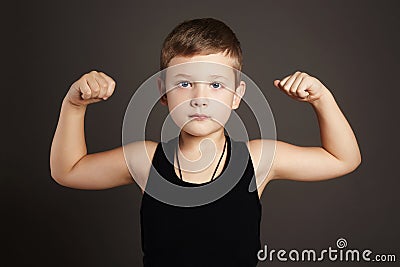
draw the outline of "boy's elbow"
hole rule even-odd
[[[50,165],[49,167],[51,178],[59,184],[62,185],[63,176],[61,172],[59,167],[55,164],[54,165],[54,161],[51,157],[50,160]]]
[[[66,176],[65,172],[64,174],[60,172],[55,171],[55,169],[54,168],[50,168],[50,170],[51,178],[60,185],[63,186],[68,187],[67,183],[66,182]]]
[[[362,161],[361,153],[359,153],[361,152],[357,153],[357,155],[355,159],[355,162],[353,168],[354,168],[353,171],[358,168],[359,165],[361,165]]]
[[[360,160],[356,160],[358,161],[352,165],[350,169],[350,172],[352,172],[356,170],[361,164],[361,159],[358,159]]]
[[[359,154],[350,161],[346,164],[345,165],[345,172],[346,174],[350,173],[354,171],[360,166],[362,161],[361,154]]]
[[[52,171],[51,170],[51,175],[52,179],[60,185],[62,186],[66,186],[65,185],[63,181],[65,180],[61,177],[63,176],[58,175]]]

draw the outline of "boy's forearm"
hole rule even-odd
[[[337,104],[331,92],[327,89],[325,94],[322,95],[321,98],[311,103],[311,104],[317,115],[320,130],[321,142],[323,148],[338,159],[350,167],[355,167],[359,165],[361,161],[361,156],[357,141],[352,129],[344,115]]]
[[[63,179],[78,161],[87,154],[84,130],[84,119],[86,110],[86,106],[79,107],[72,104],[65,98],[62,103],[58,124],[56,129],[51,147],[50,158],[50,165],[52,177],[55,179]]]

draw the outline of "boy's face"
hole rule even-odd
[[[232,68],[233,59],[218,52],[217,54],[199,55],[188,57],[179,56],[172,58],[165,72],[165,81],[159,81],[160,94],[164,95],[161,99],[161,103],[168,106],[171,117],[181,130],[195,136],[203,136],[217,131],[221,129],[229,118],[232,109],[238,108],[241,98],[245,91],[245,83],[241,80],[239,84],[235,84],[236,77],[240,72]]]

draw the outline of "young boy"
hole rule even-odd
[[[221,85],[214,82],[204,85],[185,79],[173,90],[165,90],[165,84],[160,83],[161,103],[167,106],[170,112],[181,106],[190,113],[180,128],[179,136],[163,144],[168,149],[163,149],[162,142],[139,141],[107,151],[87,155],[84,133],[84,119],[86,108],[90,104],[106,100],[114,93],[115,81],[102,72],[93,71],[84,75],[73,84],[63,100],[59,120],[52,144],[50,159],[51,175],[60,185],[81,189],[104,189],[133,183],[133,177],[141,188],[143,194],[140,213],[141,219],[142,248],[144,253],[143,262],[147,266],[257,266],[257,253],[261,248],[259,237],[260,232],[261,204],[259,199],[267,183],[274,179],[288,179],[302,181],[316,181],[342,176],[355,170],[361,161],[360,152],[353,131],[336,103],[332,94],[319,80],[303,72],[298,71],[280,80],[275,80],[274,85],[295,100],[310,103],[317,114],[320,130],[322,147],[300,147],[280,141],[262,139],[245,142],[235,142],[225,132],[224,126],[212,119],[212,113],[206,113],[211,99],[217,100],[232,109],[237,108],[244,93],[246,84],[242,81],[236,85],[235,90],[217,90]],[[178,25],[165,39],[161,53],[161,70],[190,63],[203,62],[225,65],[241,71],[242,55],[240,44],[232,30],[222,22],[211,18],[186,21]],[[186,207],[168,204],[153,197],[147,192],[150,182],[157,172],[168,181],[179,186],[191,188],[216,183],[220,180],[234,177],[235,173],[229,172],[228,163],[245,157],[249,156],[238,180],[229,192],[212,202],[194,207]],[[196,160],[200,157],[208,159],[208,165],[200,170],[190,172],[181,166],[184,159],[188,162]],[[274,159],[271,166],[266,158],[272,143],[275,148]],[[210,147],[199,149],[200,143],[206,139],[211,140],[216,152]],[[257,191],[249,192],[249,183],[256,181]],[[134,156],[129,163],[125,161],[124,151]],[[168,161],[167,157],[172,155],[172,161]]]

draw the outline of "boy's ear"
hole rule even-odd
[[[235,91],[232,105],[232,109],[237,109],[239,106],[241,100],[245,92],[246,88],[246,83],[244,81],[240,81],[239,85],[236,89]]]
[[[168,105],[167,97],[166,95],[165,88],[165,84],[164,80],[160,77],[157,78],[157,83],[159,91],[161,95],[160,102],[163,105]]]

